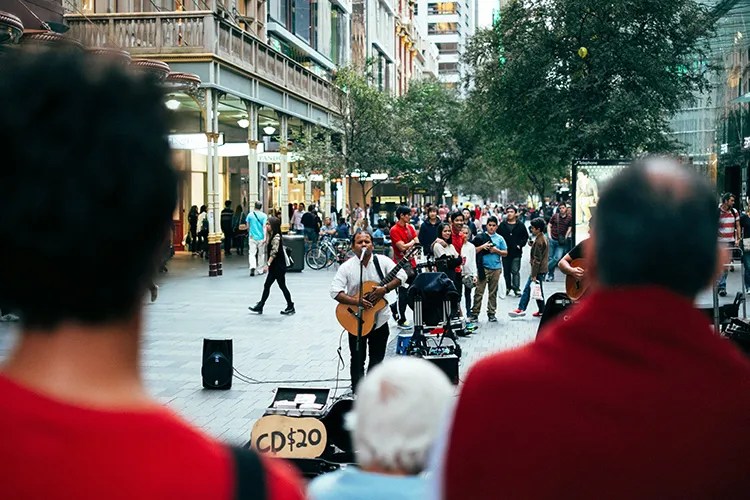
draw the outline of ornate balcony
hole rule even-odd
[[[118,13],[77,15],[68,13],[66,20],[70,28],[70,35],[78,39],[87,47],[117,47],[127,50],[135,57],[155,57],[164,58],[189,56],[221,59],[270,84],[313,103],[333,113],[338,113],[338,90],[333,85],[228,21],[210,11],[189,12]]]

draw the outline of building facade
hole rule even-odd
[[[439,79],[449,88],[460,89],[462,79],[466,72],[463,66],[462,58],[470,38],[477,30],[477,0],[458,0],[450,1],[418,0],[416,6],[416,17],[419,23],[427,26],[428,39],[436,45],[438,50],[438,67]]]

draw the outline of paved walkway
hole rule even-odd
[[[208,278],[206,264],[186,254],[179,254],[170,264],[169,274],[159,276],[160,291],[159,299],[145,308],[146,324],[143,346],[143,365],[146,384],[153,395],[192,422],[218,438],[234,443],[247,442],[253,424],[271,402],[275,387],[304,385],[335,388],[336,382],[332,380],[340,376],[339,393],[349,386],[348,372],[348,348],[334,315],[335,302],[329,296],[328,289],[335,271],[331,269],[288,274],[287,280],[298,313],[290,318],[277,313],[285,306],[281,292],[274,287],[264,315],[256,316],[246,309],[260,297],[264,277],[248,277],[245,257],[233,256],[224,261],[224,277]],[[518,298],[509,297],[498,301],[498,323],[489,324],[483,312],[478,334],[461,341],[464,354],[461,366],[461,377],[476,360],[488,354],[522,345],[533,339],[539,320],[530,317],[510,319],[506,313],[516,307]],[[207,391],[202,389],[200,376],[203,337],[234,339],[234,366],[241,373],[259,382],[251,384],[235,379],[230,391]],[[13,326],[0,323],[0,358],[4,357],[14,341]],[[545,292],[560,291],[563,286],[558,276],[558,282],[545,285]],[[397,330],[392,328],[389,352],[393,352]],[[340,347],[347,365],[341,367],[337,351]],[[730,291],[739,275],[736,271],[730,275]],[[522,269],[522,277],[529,275],[527,263]],[[532,303],[529,314],[536,309]]]

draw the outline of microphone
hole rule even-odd
[[[361,264],[369,252],[369,250],[368,248],[364,248],[361,253],[359,257],[359,260]]]

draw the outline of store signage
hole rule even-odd
[[[258,153],[258,163],[281,163],[281,153],[277,152],[266,152],[264,153]],[[291,152],[287,154],[287,161],[291,162],[295,162],[304,159],[301,155]]]
[[[207,149],[208,145],[208,140],[205,133],[196,133],[192,134],[170,134],[168,137],[170,148],[180,150],[184,150]],[[218,145],[224,145],[224,135],[219,133],[219,140]]]
[[[727,154],[729,151],[729,146],[727,143],[723,143],[720,147],[720,153],[723,154]]]
[[[750,149],[750,137],[744,137],[743,146],[744,149]]]

